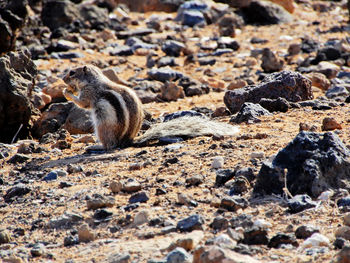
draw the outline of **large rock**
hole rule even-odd
[[[131,0],[133,1],[127,0],[116,0],[117,5],[118,4],[123,4],[127,5],[130,10],[130,11],[137,12],[150,12],[155,11],[172,12],[176,12],[178,8],[181,4],[185,2],[185,0]]]
[[[224,2],[228,3],[231,7],[239,8],[246,7],[247,7],[251,4],[251,0],[228,0],[226,1],[221,1]]]
[[[65,123],[68,116],[71,110],[74,106],[74,102],[66,102],[62,103],[54,103],[49,106],[48,109],[43,112],[41,116],[35,123],[33,129],[33,133],[36,137],[41,138],[44,134],[49,133],[53,133],[55,132]]]
[[[79,7],[80,15],[83,20],[84,21],[88,21],[89,23],[89,28],[101,30],[108,26],[110,21],[109,20],[107,9],[97,7],[97,6],[93,5],[89,5],[81,4]]]
[[[94,131],[93,124],[90,115],[89,111],[83,109],[76,106],[73,106],[70,111],[62,128],[66,129],[70,134],[80,134],[93,133]]]
[[[0,54],[13,50],[14,50],[15,46],[16,39],[19,31],[23,26],[25,22],[27,15],[27,11],[26,7],[28,3],[26,0],[14,0],[10,1],[4,1],[0,2]]]
[[[41,14],[41,18],[44,25],[50,28],[51,31],[55,31],[59,28],[64,28],[69,30],[67,31],[78,31],[84,28],[102,30],[107,27],[118,28],[116,21],[112,24],[110,18],[108,17],[108,13],[107,9],[99,7],[93,4],[89,3],[82,3],[78,5],[74,4],[72,1],[66,0],[49,0],[44,2]]]
[[[238,112],[243,104],[246,102],[258,103],[262,98],[276,99],[280,97],[293,102],[313,99],[313,95],[311,87],[311,81],[300,74],[300,73],[288,71],[281,71],[283,72],[274,73],[267,76],[265,78],[260,84],[249,86],[239,89],[229,90],[225,93],[224,100],[225,104],[232,114]]]
[[[254,194],[282,194],[285,186],[285,175],[288,189],[293,195],[300,194],[307,194],[313,197],[316,197],[323,192],[329,189],[337,189],[341,188],[350,190],[350,151],[342,142],[336,134],[332,133],[315,133],[302,131],[298,134],[294,140],[278,153],[271,163],[265,162],[262,166],[257,178],[257,181],[254,187]]]
[[[29,50],[25,50],[18,52],[9,52],[7,55],[0,58],[0,142],[10,143],[18,130],[19,130],[17,138],[24,138],[28,137],[31,126],[31,117],[36,111],[29,97],[33,88],[33,87],[37,73],[36,65],[31,61]]]
[[[67,27],[73,23],[79,16],[79,12],[77,6],[72,2],[68,0],[50,0],[44,2],[41,14],[41,18],[44,25],[50,28],[52,31],[61,27]]]
[[[2,36],[0,39],[0,54],[14,49],[15,43],[15,38],[10,26],[9,27],[9,23],[0,16],[0,36]]]
[[[267,1],[257,0],[253,0],[249,6],[241,9],[245,20],[247,23],[254,24],[268,25],[273,24],[286,23],[292,21],[292,15],[285,10],[284,8],[277,4]]]

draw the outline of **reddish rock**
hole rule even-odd
[[[58,99],[56,98],[63,99],[64,99],[63,93],[63,89],[67,87],[67,85],[62,81],[64,80],[59,79],[58,80],[51,84],[43,88],[42,91],[43,93],[48,95],[53,99]]]
[[[268,0],[270,1],[281,6],[290,13],[293,13],[295,9],[295,7],[294,0]]]
[[[331,85],[330,81],[328,80],[324,74],[316,72],[313,72],[307,75],[307,76],[312,82],[312,86],[314,86],[321,89],[325,91],[328,90],[328,89]]]
[[[329,131],[338,129],[342,129],[342,127],[340,123],[338,123],[336,119],[332,117],[327,117],[323,119],[322,126],[322,131]]]
[[[185,95],[182,87],[176,85],[175,83],[171,82],[167,82],[162,86],[161,91],[161,98],[166,101],[175,101],[180,98],[184,98]]]

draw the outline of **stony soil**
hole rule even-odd
[[[342,222],[343,211],[338,209],[334,199],[315,209],[307,210],[297,214],[288,214],[285,199],[277,196],[255,199],[251,197],[254,180],[244,195],[250,202],[249,207],[233,212],[223,211],[214,206],[229,189],[215,186],[216,171],[211,167],[214,157],[224,157],[224,169],[252,167],[256,176],[262,162],[275,154],[289,143],[299,133],[299,123],[304,122],[317,127],[317,131],[321,132],[322,119],[333,116],[343,128],[335,131],[345,144],[350,145],[350,103],[328,110],[313,110],[309,107],[291,109],[285,113],[276,113],[271,116],[260,117],[261,123],[239,124],[241,131],[237,136],[221,138],[199,137],[175,145],[135,148],[131,147],[100,155],[84,155],[84,147],[95,144],[78,142],[86,135],[68,136],[65,140],[71,144],[71,148],[59,150],[53,147],[53,143],[38,145],[43,148],[42,153],[30,153],[28,162],[21,164],[11,164],[7,162],[17,151],[20,143],[5,146],[9,151],[9,156],[0,161],[3,183],[0,187],[2,193],[6,193],[16,182],[23,181],[29,183],[30,193],[11,203],[0,201],[1,228],[10,232],[11,242],[0,245],[0,251],[11,251],[15,258],[28,262],[106,262],[113,253],[129,254],[132,262],[146,262],[151,259],[158,260],[164,259],[169,252],[168,248],[171,243],[182,237],[193,236],[199,246],[218,235],[209,225],[219,214],[228,220],[241,214],[252,215],[254,219],[263,219],[270,223],[268,234],[270,238],[279,232],[292,234],[298,226],[312,224],[320,229],[320,233],[328,237],[331,244],[335,239],[335,231]],[[198,80],[206,80],[213,85],[225,87],[236,77],[248,72],[252,80],[257,82],[256,70],[261,70],[260,61],[249,56],[252,49],[268,47],[280,54],[286,54],[289,44],[298,43],[302,37],[309,36],[323,44],[331,38],[340,39],[344,37],[345,32],[329,32],[330,27],[347,25],[347,11],[337,6],[329,12],[319,13],[307,5],[298,4],[294,14],[294,21],[288,24],[265,26],[246,26],[235,36],[241,47],[237,52],[221,57],[214,66],[183,65],[184,57],[175,58],[180,66],[172,67]],[[118,58],[99,53],[80,50],[86,58],[67,60],[35,60],[39,70],[54,70],[59,73],[70,67],[92,63],[107,62],[121,67],[120,79],[127,79],[135,75],[135,66],[142,68],[139,77],[146,76],[146,57],[142,55],[130,55],[122,65]],[[262,262],[330,262],[339,252],[331,246],[323,252],[308,253],[302,247],[303,240],[298,239],[299,248],[289,247],[277,249],[271,249],[264,245],[250,247],[251,255]],[[213,110],[223,106],[224,88],[201,96],[188,97],[171,102],[145,104],[145,108],[155,117],[179,110],[186,110],[196,107],[206,107]],[[90,226],[90,231],[95,234],[95,240],[64,247],[64,238],[77,232],[79,225],[57,230],[48,226],[50,220],[61,216],[66,212],[79,213]],[[190,233],[162,233],[163,226],[151,226],[147,223],[137,226],[132,223],[139,211],[148,211],[148,220],[164,218],[169,226],[193,214],[200,214],[204,219],[203,230]],[[112,193],[109,185],[113,182],[126,181],[130,179],[140,182],[141,190],[148,194],[149,200],[132,210],[125,211],[132,193]],[[95,210],[87,207],[87,197],[97,193],[115,198],[115,204],[105,209],[113,213],[109,221],[96,223],[93,217]],[[190,28],[180,33],[185,37],[193,39],[191,48],[195,48],[199,37],[212,37],[217,31],[216,24],[194,30]],[[66,171],[69,164],[82,167],[82,171],[74,171],[56,180],[45,182],[38,178],[38,172],[45,175],[58,168]],[[144,26],[144,19],[155,13],[130,13],[130,17],[141,22],[135,28]],[[186,194],[197,206],[179,204],[178,194]],[[188,186],[186,179],[199,175],[203,177],[199,186]],[[268,39],[266,44],[251,44],[250,39],[254,37]],[[34,258],[33,245],[43,243],[38,256]],[[313,86],[314,97],[324,96],[324,92]],[[264,157],[260,159],[250,157],[255,152],[264,152]],[[157,37],[166,37],[177,32],[157,33]],[[295,70],[297,64],[289,63],[285,68]],[[307,55],[303,54],[292,57],[293,62]],[[157,189],[165,189],[165,194],[157,196]],[[174,17],[175,14],[157,13],[157,15]],[[209,77],[203,73],[209,70],[215,72]],[[228,116],[217,119],[224,122],[230,120]],[[263,139],[254,139],[257,134],[264,134]],[[62,188],[62,182],[69,183],[70,187]],[[237,66],[248,61],[250,66]]]

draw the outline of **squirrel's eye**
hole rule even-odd
[[[69,76],[72,76],[76,73],[75,70],[71,70],[69,73]]]

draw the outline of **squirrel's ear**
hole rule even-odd
[[[83,72],[86,73],[87,71],[87,66],[84,66],[83,68]]]

